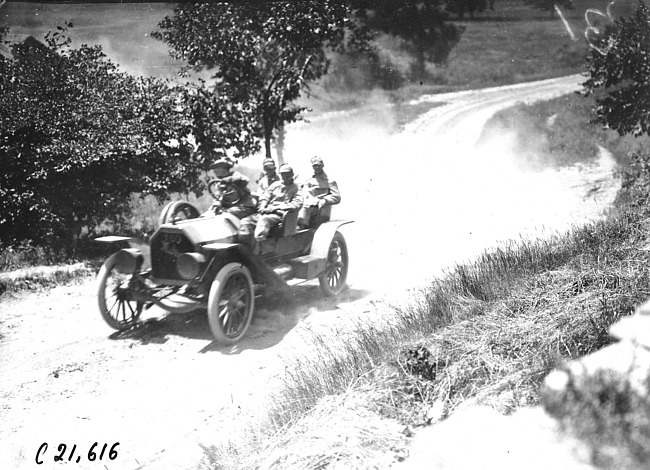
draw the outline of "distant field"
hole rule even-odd
[[[448,69],[443,75],[450,85],[457,86],[509,83],[574,73],[584,71],[584,58],[590,51],[584,34],[588,25],[585,19],[585,12],[589,7],[605,11],[608,1],[577,0],[575,9],[563,11],[568,28],[556,12],[552,20],[549,13],[524,6],[521,0],[497,0],[495,11],[478,15],[475,21],[456,22],[466,28],[460,43],[452,52]],[[612,9],[614,15],[630,16],[639,4],[632,0],[619,0]],[[592,25],[603,17],[591,14]]]
[[[451,52],[448,63],[443,66],[429,65],[430,79],[427,83],[410,83],[407,79],[400,88],[387,93],[394,102],[401,102],[420,95],[462,89],[490,87],[585,72],[585,60],[590,50],[584,34],[588,25],[585,19],[585,11],[590,8],[605,12],[608,2],[604,0],[576,0],[574,10],[562,11],[568,28],[556,12],[551,20],[549,12],[533,9],[524,5],[522,0],[496,0],[494,11],[476,14],[474,20],[458,21],[452,16],[452,22],[465,28],[459,44]],[[366,105],[370,99],[370,92],[361,88],[344,89],[333,87],[332,83],[355,83],[354,77],[347,80],[330,76],[325,78],[314,89],[316,97],[306,102],[317,111]],[[395,42],[384,38],[381,42],[383,57],[391,61],[398,72],[406,73],[408,69],[408,60]],[[612,9],[613,17],[631,16],[638,5],[637,0],[617,0]],[[591,25],[603,25],[603,17],[590,13]]]

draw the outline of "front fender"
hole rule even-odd
[[[329,221],[322,224],[317,229],[313,239],[311,248],[310,255],[323,259],[327,259],[330,245],[334,236],[340,227],[353,222],[350,220],[336,220],[332,221]]]
[[[263,261],[261,257],[252,253],[246,245],[235,243],[212,243],[201,246],[203,250],[214,252],[214,256],[219,258],[219,262],[212,265],[213,273],[211,279],[216,275],[215,268],[220,268],[228,262],[240,262],[250,270],[255,282],[262,282],[268,286],[272,291],[282,291],[288,287],[285,281],[279,276]]]
[[[137,249],[143,257],[142,270],[149,270],[151,267],[151,252],[149,244],[144,240],[135,237],[119,236],[106,236],[95,238],[95,241],[115,244],[115,248],[122,248],[127,245],[132,249]]]

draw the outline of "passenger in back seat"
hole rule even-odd
[[[266,190],[259,200],[258,212],[242,219],[239,234],[239,239],[241,243],[253,245],[251,238],[252,231],[257,242],[266,239],[271,228],[279,224],[282,220],[286,212],[297,211],[302,207],[302,196],[298,186],[294,181],[294,173],[292,168],[286,164],[282,164],[279,170],[281,180],[274,183]]]
[[[263,162],[263,168],[264,172],[257,181],[258,187],[257,195],[262,196],[266,190],[270,187],[270,185],[281,179],[276,172],[276,167],[275,162],[271,159],[265,159]]]
[[[309,227],[314,222],[323,222],[314,219],[323,212],[323,208],[329,206],[337,204],[341,201],[341,197],[337,183],[328,177],[324,170],[324,163],[321,157],[316,156],[311,159],[312,168],[314,172],[313,176],[302,185],[303,201],[303,206],[300,211],[298,220],[299,228],[303,229]]]

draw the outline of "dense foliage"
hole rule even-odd
[[[252,104],[247,102],[234,102],[228,95],[221,93],[215,93],[204,81],[200,80],[198,85],[188,84],[182,89],[183,102],[186,107],[190,119],[192,136],[197,148],[197,154],[201,168],[206,171],[214,158],[215,152],[229,149],[235,159],[243,158],[259,151],[260,147],[259,140],[251,129],[250,123],[256,119],[256,110]]]
[[[183,93],[164,82],[149,78],[136,78],[121,72],[105,56],[99,46],[71,48],[65,36],[68,25],[45,37],[45,44],[31,37],[20,43],[8,43],[10,54],[0,55],[0,165],[3,171],[0,175],[0,242],[10,244],[23,240],[52,244],[56,239],[70,248],[84,227],[91,229],[106,219],[115,219],[122,215],[132,192],[139,192],[164,197],[171,191],[188,190],[196,180],[202,165],[188,141],[191,121],[183,102]]]
[[[345,2],[334,0],[327,1],[214,3],[180,4],[174,11],[174,15],[163,20],[152,35],[170,45],[172,57],[185,61],[195,70],[214,70],[214,95],[227,97],[239,106],[255,111],[255,119],[248,123],[250,133],[263,138],[267,156],[271,157],[270,146],[274,131],[286,123],[295,121],[304,109],[292,103],[299,97],[307,82],[315,80],[327,72],[326,48],[340,50],[351,42],[363,43],[363,34],[350,19],[350,10]]]
[[[620,134],[631,134],[637,136],[648,134],[650,129],[650,9],[641,1],[635,15],[629,19],[622,18],[616,21],[599,36],[592,39],[593,47],[587,62],[589,77],[584,84],[584,94],[588,95],[599,90],[606,90],[606,96],[597,98],[595,107],[596,121],[607,127],[615,130]]]
[[[412,78],[420,80],[426,77],[426,61],[431,61],[438,64],[445,63],[452,49],[459,41],[463,31],[462,27],[448,23],[448,14],[443,11],[444,2],[437,0],[355,0],[356,14],[371,30],[384,32],[393,35],[402,39],[405,47],[413,56],[414,60],[411,70]]]
[[[470,18],[473,18],[475,13],[482,12],[488,9],[494,10],[494,6],[495,0],[447,0],[446,5],[447,10],[456,14],[460,20],[464,19],[467,12],[470,16]]]

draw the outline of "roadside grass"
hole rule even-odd
[[[73,282],[77,280],[85,279],[95,275],[97,271],[96,264],[92,259],[86,258],[82,260],[71,260],[63,250],[58,250],[52,247],[36,246],[27,240],[16,246],[5,247],[0,244],[0,296],[25,290],[31,290],[49,288],[61,284]]]
[[[28,240],[26,240],[15,246],[4,246],[0,243],[0,272],[10,271],[31,266],[46,266],[58,263],[64,261],[66,255],[62,252],[58,252],[43,246],[35,246]]]
[[[61,284],[66,284],[94,277],[97,273],[98,269],[94,264],[87,262],[76,262],[78,263],[44,266],[33,266],[21,268],[5,273],[0,273],[0,296],[9,293],[13,293],[24,290],[34,290],[54,287]]]
[[[597,125],[590,124],[591,112],[594,101],[591,97],[587,99],[577,94],[569,94],[552,100],[528,104],[521,103],[513,107],[497,112],[485,126],[479,139],[479,145],[488,143],[491,138],[506,134],[511,136],[512,151],[518,156],[518,162],[523,166],[538,168],[552,166],[556,167],[569,166],[579,162],[595,161],[599,155],[599,145],[605,145],[607,132]],[[620,160],[620,152],[613,155]]]
[[[220,468],[324,468],[323,462],[342,468],[387,468],[405,455],[408,430],[435,422],[472,403],[486,405],[506,414],[520,407],[539,404],[542,379],[554,368],[609,344],[608,327],[620,318],[632,313],[635,307],[650,296],[649,253],[646,249],[650,212],[639,208],[611,214],[608,218],[548,239],[513,241],[483,253],[474,262],[459,265],[415,296],[412,305],[400,306],[377,302],[372,317],[357,318],[348,334],[315,335],[287,369],[281,390],[268,401],[268,423],[256,433],[254,444],[241,439],[234,445],[209,450],[213,462],[220,462]],[[363,434],[364,426],[355,420],[355,427],[341,428],[340,415],[368,420],[383,431],[376,441]],[[359,451],[369,455],[367,462],[356,459]],[[234,467],[224,466],[224,462],[235,462]],[[378,419],[385,420],[383,426],[376,425]]]
[[[600,154],[599,147],[605,147],[610,151],[618,166],[624,171],[631,165],[630,153],[639,153],[647,149],[650,142],[650,136],[635,138],[619,136],[615,131],[603,129],[601,125],[590,122],[592,118],[591,110],[595,103],[596,96],[584,97],[576,93],[566,95],[550,100],[530,104],[520,103],[510,108],[498,112],[486,123],[477,145],[487,145],[493,137],[512,136],[509,142],[521,165],[530,168],[562,167],[597,160]]]

